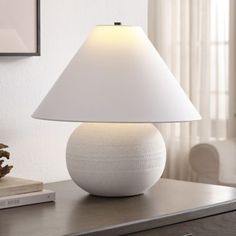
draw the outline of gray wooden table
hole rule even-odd
[[[0,236],[29,236],[84,235],[123,235],[127,234],[135,236],[142,235],[159,235],[164,236],[169,235],[173,236],[194,235],[219,235],[223,236],[230,235],[236,235],[236,189],[234,188],[186,182],[173,180],[161,179],[154,187],[145,194],[133,197],[123,198],[104,198],[92,196],[88,194],[78,187],[71,181],[66,181],[49,184],[45,187],[56,191],[56,203],[47,203],[9,209],[0,210]]]

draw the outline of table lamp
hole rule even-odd
[[[34,113],[33,117],[38,119],[73,122],[83,122],[71,135],[67,144],[66,155],[67,168],[72,179],[75,183],[86,191],[94,195],[115,197],[120,196],[130,196],[143,193],[152,186],[159,179],[163,172],[166,160],[166,148],[162,137],[158,129],[151,123],[168,122],[176,122],[198,120],[200,116],[154,47],[140,27],[123,25],[117,22],[112,25],[106,25],[96,26],[90,33],[88,37]]]

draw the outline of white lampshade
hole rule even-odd
[[[200,116],[154,47],[140,27],[128,26],[96,26],[91,32],[88,38],[78,51],[55,84],[34,113],[32,117],[42,119],[64,121],[95,122],[145,122],[149,123],[162,122],[174,122],[196,120],[200,119]]]

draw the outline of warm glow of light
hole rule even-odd
[[[144,35],[141,28],[132,26],[133,27],[127,26],[96,26],[91,32],[88,38],[87,42],[90,46],[94,46],[98,47],[105,46],[109,47],[110,46],[114,47],[114,45],[126,46],[130,43],[137,43],[137,38],[139,42],[144,40]]]

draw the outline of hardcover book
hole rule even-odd
[[[35,192],[44,190],[43,189],[43,183],[39,181],[37,181],[25,179],[13,177],[5,177],[1,179],[0,180],[0,197],[15,195],[19,194]]]
[[[55,201],[55,192],[50,190],[41,190],[43,191],[28,193],[22,194],[5,197],[0,197],[0,209],[15,207],[34,204],[40,203],[43,203],[53,201]]]

